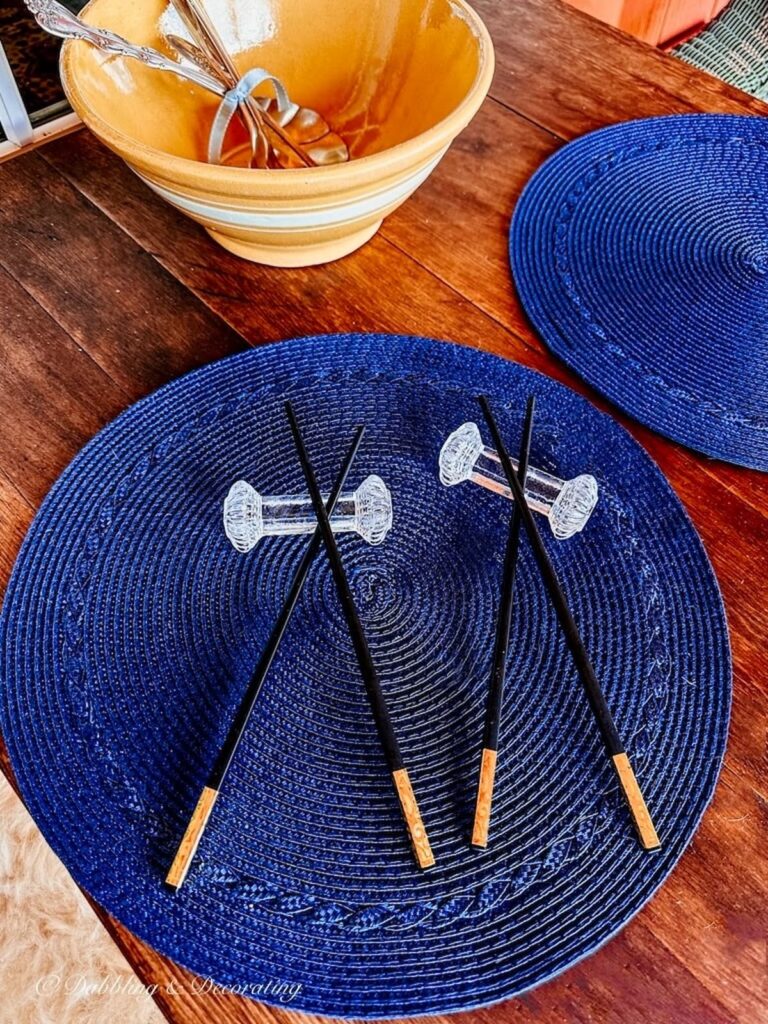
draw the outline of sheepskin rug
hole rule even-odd
[[[4,776],[0,775],[0,1024],[161,1024],[165,1019],[59,860],[55,856]]]

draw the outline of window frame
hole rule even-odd
[[[0,162],[37,146],[52,138],[77,129],[82,124],[64,99],[31,114],[27,110],[0,39],[0,123],[6,138],[0,141]]]

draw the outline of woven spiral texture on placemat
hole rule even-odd
[[[526,312],[550,348],[601,393],[650,428],[705,454],[762,470],[768,469],[768,190],[768,119],[721,115],[682,115],[623,123],[584,136],[555,153],[533,176],[516,207],[509,238],[513,275]]]
[[[218,984],[307,1011],[358,1017],[397,1016],[471,1007],[510,996],[562,970],[615,934],[660,885],[689,841],[715,785],[727,733],[731,659],[717,583],[692,525],[659,471],[626,432],[571,391],[523,367],[465,348],[418,338],[348,335],[277,343],[197,370],[130,408],[82,451],[46,498],[18,558],[2,612],[2,724],[25,800],[49,841],[80,884],[122,922],[159,950]],[[358,421],[368,426],[349,488],[375,471],[393,491],[394,528],[378,548],[341,536],[341,550],[437,859],[436,868],[421,874],[412,859],[325,555],[318,557],[183,888],[175,895],[161,883],[307,540],[264,537],[247,556],[234,551],[222,533],[222,498],[240,476],[267,495],[304,491],[282,404],[291,396],[323,489],[329,489]],[[600,482],[600,502],[583,534],[563,543],[544,533],[663,838],[663,850],[650,856],[637,843],[581,688],[526,544],[521,551],[491,843],[485,854],[468,847],[509,502],[470,483],[446,489],[438,481],[438,454],[444,438],[465,420],[479,418],[475,394],[488,392],[513,450],[518,444],[525,397],[534,390],[539,400],[531,463],[566,478],[592,471]]]

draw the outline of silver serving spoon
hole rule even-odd
[[[220,67],[222,71],[222,80],[228,89],[234,88],[238,83],[240,75],[230,55],[202,4],[194,0],[171,0],[172,5],[209,63],[214,67]],[[259,168],[269,166],[271,147],[266,134],[266,125],[281,133],[264,115],[252,96],[247,96],[238,108],[249,129],[254,161]],[[296,155],[303,166],[311,166],[310,160],[297,150]]]
[[[152,68],[171,72],[208,90],[221,97],[227,93],[227,86],[223,83],[221,75],[212,73],[216,69],[211,65],[204,69],[199,63],[183,64],[176,62],[151,47],[135,45],[112,31],[91,26],[73,14],[57,0],[27,0],[27,5],[37,22],[44,30],[57,37],[83,40],[104,52],[135,59]],[[268,146],[261,133],[253,123],[246,119],[251,137],[252,152],[259,155],[262,161],[259,166],[267,167]]]
[[[339,136],[332,132],[326,121],[316,111],[291,102],[282,105],[278,98],[264,97],[255,97],[255,101],[263,113],[267,114],[291,139],[298,147],[307,152],[314,163],[320,165],[347,161],[349,157],[347,146]],[[187,60],[210,75],[221,75],[203,50],[187,39],[169,32],[164,38],[181,59]],[[289,152],[279,152],[277,146],[272,144],[281,166],[296,166]]]

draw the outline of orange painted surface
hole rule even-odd
[[[729,0],[566,0],[573,6],[608,24],[618,28],[652,45],[660,45],[671,39],[688,34],[698,26],[707,24],[726,6]]]

